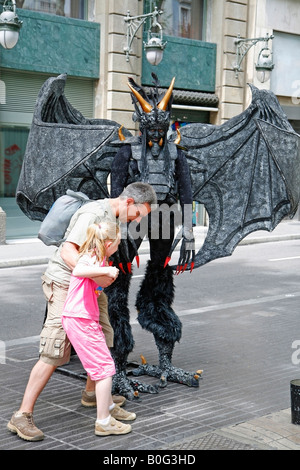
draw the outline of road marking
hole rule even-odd
[[[39,341],[40,337],[39,334],[38,336],[34,336],[19,338],[11,340],[5,341],[5,343],[6,347],[17,346],[18,346],[30,343],[37,341]]]
[[[279,258],[275,259],[269,259],[269,261],[280,261],[289,260],[300,259],[300,256],[296,256],[294,257]]]
[[[28,344],[31,344],[40,340],[40,336],[29,336],[31,337],[26,337],[20,338],[4,341],[0,341],[0,343],[4,345],[3,352],[2,356],[0,353],[0,364],[6,364],[8,360],[17,363],[29,362],[33,360],[33,359],[37,359],[37,358],[36,354],[34,357],[30,358],[22,359],[18,359],[14,358],[7,354],[9,349],[12,348],[17,347]]]
[[[272,301],[283,300],[290,297],[296,297],[300,296],[300,292],[293,293],[274,296],[270,296],[254,299],[239,301],[225,304],[213,305],[211,306],[192,309],[182,310],[179,315],[181,316],[190,315],[198,313],[203,313],[216,310],[222,310],[232,308],[240,307],[248,305],[252,305],[256,304],[269,302]]]
[[[194,309],[180,310],[175,307],[174,309],[178,316],[186,316],[195,314],[200,313],[204,313],[216,310],[217,311],[224,310],[232,308],[241,307],[248,305],[252,305],[274,301],[284,300],[288,298],[296,297],[300,297],[300,292],[294,292],[292,293],[285,294],[274,296],[270,296],[252,299],[245,300],[234,302],[222,304],[217,304],[205,307],[196,308]],[[18,346],[38,341],[40,336],[32,336],[6,341],[4,341],[6,348],[12,346]],[[138,320],[133,318],[129,320],[131,325],[138,324]],[[137,312],[133,311],[135,312],[131,312],[132,315]],[[23,361],[15,360],[21,362]]]

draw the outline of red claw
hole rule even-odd
[[[182,271],[183,273],[185,271],[187,267],[187,263],[185,263],[185,264]]]
[[[122,263],[119,263],[119,267],[122,271],[125,275],[126,273],[123,267]]]
[[[168,256],[165,261],[164,265],[164,269],[165,268],[171,259],[172,258]]]
[[[194,262],[191,262],[190,273],[191,273],[194,267]]]
[[[127,265],[128,272],[131,274],[132,270],[131,267],[132,269],[131,262],[128,262]]]
[[[113,265],[113,261],[110,260],[109,262],[109,266],[112,266]]]
[[[139,263],[140,259],[139,261],[139,255],[136,255],[136,261],[138,269],[139,267]]]
[[[182,266],[181,265],[177,265],[176,272],[177,275],[181,272],[182,268]]]

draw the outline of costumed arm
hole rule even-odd
[[[114,198],[118,197],[126,186],[127,184],[129,166],[129,162],[131,155],[131,147],[127,144],[123,144],[119,149],[112,163],[111,170],[111,197]]]
[[[172,247],[171,252],[166,262],[170,260],[171,254],[178,242],[182,239],[180,254],[176,270],[177,273],[184,272],[186,269],[189,262],[191,262],[190,268],[192,271],[195,254],[195,243],[192,224],[192,205],[193,201],[191,180],[189,167],[185,155],[178,148],[177,152],[176,169],[176,179],[178,182],[178,191],[179,199],[182,211],[182,228],[180,232],[177,236]]]
[[[118,198],[128,183],[129,171],[129,163],[131,156],[131,146],[128,144],[124,144],[120,146],[120,147],[112,163],[111,168],[111,198]],[[119,249],[125,258],[127,266],[129,272],[131,272],[131,264],[129,255],[128,244],[127,238],[129,237],[129,233],[127,229],[127,225],[121,224],[120,228],[121,232],[121,241]],[[123,264],[119,258],[117,262],[120,269],[121,269],[124,274],[125,272]],[[134,241],[130,240],[133,245],[136,249]],[[117,259],[119,254],[116,254]],[[138,256],[137,261],[138,263]]]

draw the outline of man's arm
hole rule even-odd
[[[72,271],[77,263],[79,246],[71,242],[65,242],[63,245],[60,253],[63,260],[69,267]]]

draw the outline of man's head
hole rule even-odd
[[[156,194],[152,186],[147,183],[136,182],[129,185],[124,189],[119,198],[119,207],[116,213],[119,218],[121,222],[129,222],[135,220],[136,222],[140,222],[141,218],[147,216],[153,208],[155,208],[157,204],[157,199]]]

